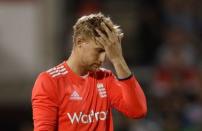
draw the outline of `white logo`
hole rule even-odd
[[[97,87],[100,97],[105,98],[103,97],[107,97],[106,89],[104,87],[103,83],[99,83],[98,82]]]
[[[82,100],[82,96],[81,98],[78,93],[75,91],[74,90],[70,97],[71,100]]]
[[[59,76],[60,75],[64,75],[68,73],[68,72],[63,65],[55,67],[54,67],[48,70],[47,72],[53,77]]]
[[[67,113],[67,115],[73,125],[74,122],[81,123],[85,124],[95,122],[101,120],[103,121],[107,119],[107,116],[108,112],[106,111],[107,112],[103,111],[99,112],[94,112],[94,110],[90,110],[92,111],[88,114],[84,114],[83,112],[78,113],[78,114],[74,112],[72,115],[69,113]]]

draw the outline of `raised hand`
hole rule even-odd
[[[98,33],[99,37],[95,37],[96,41],[102,45],[105,50],[107,56],[112,63],[116,71],[117,76],[119,79],[126,78],[131,75],[131,72],[127,64],[126,63],[124,58],[122,54],[121,41],[123,34],[121,34],[115,31],[115,29],[111,29],[108,27],[114,27],[112,26],[108,26],[104,23],[101,23],[101,29],[96,28],[96,32]]]
[[[104,23],[102,21],[101,26],[102,30],[101,30],[97,28],[96,27],[96,32],[98,33],[100,37],[95,37],[96,41],[102,45],[105,50],[107,56],[112,63],[113,63],[119,59],[122,59],[123,55],[122,56],[121,40],[123,36],[123,34],[119,34],[112,29],[109,29],[109,26],[108,26]]]

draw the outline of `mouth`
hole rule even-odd
[[[97,68],[101,67],[101,64],[93,64],[93,67]]]
[[[100,68],[99,67],[102,65],[95,64],[94,63],[94,67]]]

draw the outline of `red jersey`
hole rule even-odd
[[[113,131],[112,107],[123,113],[128,117],[137,118],[143,117],[147,113],[146,101],[145,96],[140,86],[134,76],[128,78],[123,80],[117,80],[113,74],[109,70],[101,69],[93,72],[89,72],[88,76],[81,77],[74,73],[69,67],[65,61],[63,63],[45,72],[42,72],[38,77],[35,83],[32,93],[32,103],[34,126],[34,131]]]

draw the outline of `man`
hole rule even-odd
[[[102,13],[81,17],[74,26],[73,43],[73,47],[72,52],[68,60],[40,74],[37,79],[32,92],[32,103],[34,126],[34,131],[113,131],[112,108],[114,108],[128,116],[134,118],[140,118],[146,115],[147,109],[145,96],[140,86],[134,76],[129,69],[122,55],[121,42],[123,35],[119,27],[113,24],[109,17],[105,17]],[[106,56],[110,60],[114,67],[116,72],[116,77],[108,70],[100,68]]]

